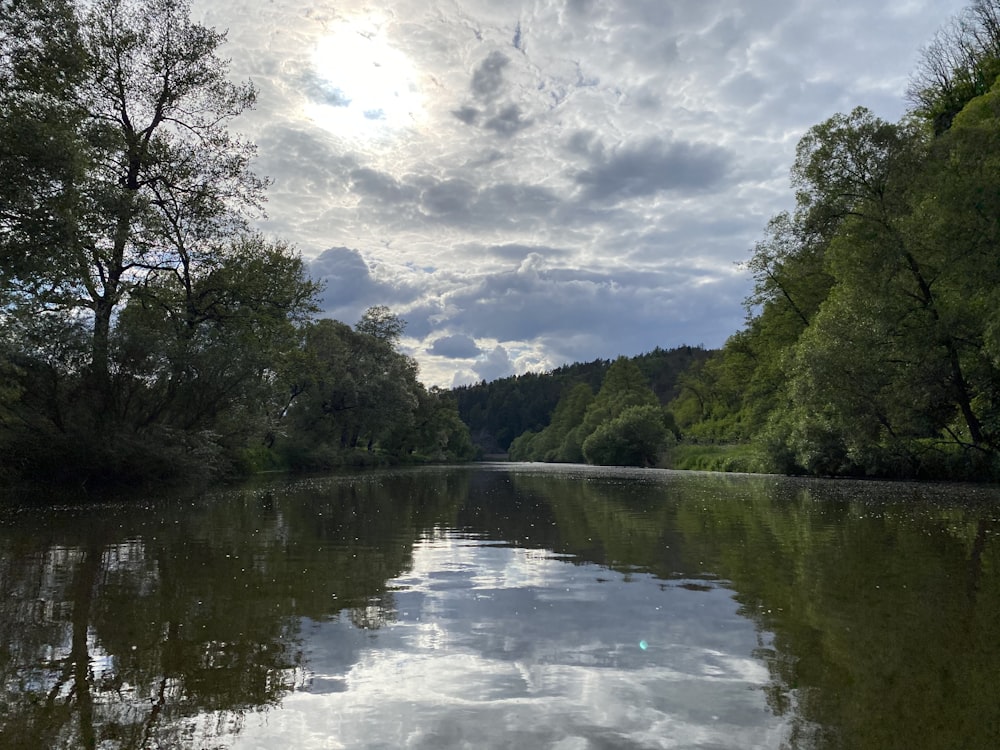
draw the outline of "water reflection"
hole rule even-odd
[[[359,658],[344,651],[344,640],[360,640],[339,622],[314,627],[306,657],[320,684],[286,698],[282,710],[239,738],[235,747],[508,747],[512,748],[577,747],[777,747],[783,727],[767,709],[761,689],[769,677],[765,666],[750,654],[757,644],[755,631],[739,614],[728,592],[719,587],[696,598],[682,588],[661,586],[651,575],[638,575],[624,585],[621,576],[593,565],[572,565],[543,552],[490,544],[449,533],[417,544],[411,570],[395,580],[396,625],[374,634]]]
[[[801,481],[772,478],[522,466],[418,470],[268,484],[204,496],[86,508],[9,509],[0,516],[0,744],[11,748],[284,747],[829,748],[993,747],[1000,745],[1000,558],[995,537],[1000,496],[991,489]]]
[[[372,478],[225,493],[197,500],[8,512],[0,532],[0,637],[3,645],[0,672],[4,694],[0,710],[0,747],[114,748],[211,746],[242,728],[247,713],[272,707],[307,680],[302,655],[302,621],[321,621],[340,616],[366,627],[382,626],[389,618],[387,581],[410,566],[412,543],[421,528],[447,522],[463,492],[463,477],[397,477],[387,486]]]

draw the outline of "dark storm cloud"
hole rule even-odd
[[[434,181],[423,190],[420,195],[420,206],[425,213],[436,216],[455,216],[467,214],[475,197],[477,188],[473,183],[460,179],[451,179],[444,181]]]
[[[337,247],[324,250],[310,265],[310,271],[312,276],[324,284],[322,303],[325,309],[344,306],[370,295],[374,289],[369,267],[358,251],[345,247]]]
[[[583,331],[615,345],[627,340],[645,340],[647,348],[653,348],[657,329],[705,318],[716,326],[719,314],[736,326],[742,321],[741,301],[747,292],[745,280],[739,277],[717,277],[708,283],[701,283],[713,277],[693,268],[604,272],[573,269],[544,269],[538,257],[527,260],[515,270],[487,275],[448,296],[447,303],[454,311],[448,322],[457,325],[478,339],[491,338],[501,341],[527,341],[545,338],[554,341]]]
[[[681,191],[704,190],[719,186],[733,167],[734,155],[722,147],[702,143],[668,142],[658,139],[652,139],[635,146],[628,146],[597,157],[591,167],[576,174],[575,181],[583,187],[585,199],[600,201],[619,201],[651,195],[664,191]]]
[[[419,208],[424,217],[456,226],[487,228],[529,228],[535,226],[541,218],[550,215],[562,205],[560,198],[549,189],[537,186],[505,183],[484,187],[463,179],[452,179],[441,181],[427,180],[420,195]]]
[[[483,353],[481,349],[471,337],[463,334],[456,334],[435,339],[427,350],[429,354],[458,359],[469,359],[477,357]]]
[[[490,381],[512,375],[514,371],[514,365],[509,356],[507,349],[501,345],[496,345],[493,349],[483,355],[472,367],[478,377],[482,380]]]
[[[477,67],[473,73],[470,87],[475,98],[483,104],[483,108],[466,104],[456,110],[452,110],[451,114],[466,125],[475,126],[481,124],[482,129],[496,134],[504,138],[508,138],[533,125],[533,120],[524,113],[521,105],[504,96],[505,86],[505,71],[511,64],[510,58],[501,52],[493,50]]]
[[[658,346],[700,345],[721,346],[724,338],[719,331],[736,331],[742,322],[741,301],[748,291],[746,280],[736,274],[724,275],[687,266],[668,269],[598,271],[569,268],[546,268],[544,258],[533,253],[516,268],[502,272],[471,276],[438,305],[421,306],[408,312],[407,318],[436,319],[439,327],[462,330],[469,339],[501,342],[493,350],[479,355],[477,363],[465,366],[465,373],[474,373],[477,379],[502,377],[522,370],[512,354],[514,348],[522,352],[525,341],[536,351],[545,351],[549,366],[648,351]]]
[[[364,205],[382,212],[386,221],[433,225],[437,224],[474,229],[506,229],[531,228],[557,213],[573,209],[575,220],[582,220],[586,212],[569,206],[559,194],[548,188],[535,185],[506,182],[491,184],[476,180],[476,172],[480,165],[470,164],[455,173],[461,175],[445,179],[410,174],[397,178],[388,173],[366,167],[352,169],[349,174],[351,191],[363,201]]]
[[[504,87],[504,70],[510,63],[510,58],[498,51],[492,51],[480,64],[473,73],[471,84],[471,88],[475,96],[484,100],[493,99]]]

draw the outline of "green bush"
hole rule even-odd
[[[617,417],[600,424],[583,443],[583,455],[589,463],[601,465],[652,466],[656,465],[660,454],[667,448],[669,432],[664,424],[663,413],[659,406],[645,405],[628,407]]]
[[[750,444],[715,444],[679,443],[670,452],[670,459],[667,467],[682,470],[732,472],[767,473],[771,470],[765,458]]]

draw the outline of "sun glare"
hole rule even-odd
[[[331,33],[319,40],[313,54],[312,61],[315,77],[308,95],[307,114],[321,126],[343,137],[365,138],[389,134],[394,131],[417,126],[422,115],[422,104],[417,70],[406,56],[387,42],[378,28],[370,23],[344,22]]]

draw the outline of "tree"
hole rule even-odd
[[[406,326],[406,322],[384,305],[376,305],[367,309],[355,327],[358,332],[369,335],[394,347],[398,344]]]
[[[391,434],[386,444],[394,447],[398,456],[421,456],[434,461],[468,461],[475,457],[475,451],[468,428],[460,419],[457,407],[451,394],[434,387],[427,389],[419,387],[417,391],[418,404],[414,413],[413,424],[407,428],[394,430],[396,437]]]
[[[253,86],[230,83],[225,63],[216,55],[225,35],[190,22],[187,4],[179,0],[101,0],[91,5],[58,5],[58,15],[44,10],[45,4],[26,3],[3,22],[4,49],[8,52],[0,105],[23,137],[41,129],[48,147],[55,143],[66,156],[32,179],[32,167],[39,150],[37,143],[24,137],[7,142],[2,168],[17,188],[4,214],[1,252],[9,274],[5,280],[8,304],[72,318],[86,315],[90,332],[89,371],[104,411],[118,407],[112,388],[111,343],[115,318],[130,297],[159,275],[172,273],[190,298],[198,271],[214,265],[227,239],[245,230],[247,216],[260,205],[264,183],[248,169],[254,146],[228,133],[227,124],[254,102]],[[66,63],[67,77],[41,73],[41,63],[54,55]],[[27,123],[37,111],[47,115],[39,126]],[[57,24],[50,39],[46,22]]]
[[[265,240],[249,231],[249,221],[259,210],[266,182],[249,170],[255,146],[228,132],[229,123],[254,102],[253,86],[229,82],[226,62],[217,55],[225,35],[192,22],[183,0],[97,0],[93,3],[23,1],[4,4],[0,25],[0,332],[5,369],[16,374],[18,396],[0,425],[0,438],[26,471],[43,472],[37,461],[46,455],[67,471],[82,469],[120,477],[154,461],[165,471],[183,472],[244,444],[260,431],[273,399],[275,377],[294,342],[293,328],[312,310],[317,286],[307,279],[301,258],[285,244]]]
[[[582,425],[581,443],[602,423],[616,417],[630,406],[657,405],[656,399],[647,380],[635,362],[626,357],[620,357],[612,363],[603,380],[599,392],[587,408]]]
[[[998,232],[996,196],[1000,170],[992,157],[1000,114],[993,92],[974,99],[952,117],[948,131],[932,139],[915,123],[887,124],[863,110],[837,116],[812,129],[800,144],[794,175],[799,192],[799,217],[827,234],[822,264],[832,286],[784,357],[787,384],[785,405],[776,404],[766,436],[774,455],[791,455],[798,466],[817,473],[940,474],[984,475],[997,452],[997,369],[988,352],[998,276],[993,270]],[[939,457],[957,451],[958,457],[948,469]],[[771,301],[760,316],[764,319],[775,306]]]
[[[916,108],[901,123],[886,122],[862,107],[813,126],[800,141],[791,175],[798,205],[793,213],[776,216],[747,266],[755,280],[746,329],[732,336],[718,356],[682,377],[682,393],[672,405],[686,436],[733,441],[754,439],[779,470],[799,472],[983,478],[996,476],[1000,451],[1000,320],[996,291],[1000,282],[996,261],[1000,232],[1000,85],[1000,2],[977,0],[928,47],[910,93]]]
[[[850,313],[863,312],[862,326],[885,329],[885,345],[877,349],[880,367],[889,369],[890,384],[886,396],[907,391],[913,408],[927,418],[926,437],[943,430],[977,450],[989,450],[994,439],[983,419],[980,399],[983,386],[976,376],[978,353],[981,348],[980,321],[967,313],[970,299],[982,299],[983,292],[994,300],[992,283],[984,288],[982,271],[995,248],[995,219],[987,218],[984,226],[977,217],[983,213],[982,198],[943,217],[944,204],[936,196],[940,187],[959,179],[964,202],[980,193],[985,185],[974,185],[968,176],[987,177],[970,161],[956,173],[955,164],[962,132],[935,144],[932,152],[918,130],[890,126],[867,119],[822,132],[824,140],[836,149],[838,143],[858,145],[853,159],[828,161],[829,145],[816,148],[803,175],[812,184],[817,201],[843,205],[845,218],[831,249],[830,266],[843,299],[851,298]],[[994,130],[998,121],[994,113],[989,122]],[[832,306],[826,318],[837,315]],[[968,263],[970,254],[979,262]],[[875,399],[885,407],[887,399]],[[963,243],[955,240],[965,233]]]
[[[567,391],[560,399],[555,408],[549,425],[536,434],[529,432],[512,442],[510,452],[514,460],[554,461],[563,462],[579,462],[584,458],[576,434],[583,421],[587,409],[594,397],[589,385],[585,383],[578,383]],[[523,438],[529,434],[531,438]]]
[[[940,31],[924,50],[907,92],[915,107],[914,112],[931,123],[936,134],[941,134],[950,128],[955,117],[971,100],[988,92],[1000,74],[1000,3],[996,0],[976,0]]]
[[[122,398],[122,413],[131,425],[161,424],[188,431],[210,430],[243,444],[253,435],[263,435],[282,407],[275,380],[295,347],[296,329],[315,308],[311,302],[318,287],[307,278],[303,261],[283,243],[271,243],[252,235],[219,252],[210,269],[192,278],[189,291],[173,273],[152,276],[145,287],[133,294],[121,315],[111,346],[116,363],[115,390]]]
[[[660,407],[651,405],[629,406],[616,417],[600,424],[597,428],[583,443],[582,450],[589,464],[607,465],[653,466],[667,446],[669,433],[664,423],[664,416]]]
[[[377,337],[333,320],[321,319],[302,327],[300,349],[288,382],[289,399],[275,447],[293,469],[325,469],[351,461],[371,462],[425,459],[437,461],[471,459],[473,450],[467,427],[460,421],[454,401],[436,389],[429,391],[418,381],[416,362],[393,348],[393,337]]]

